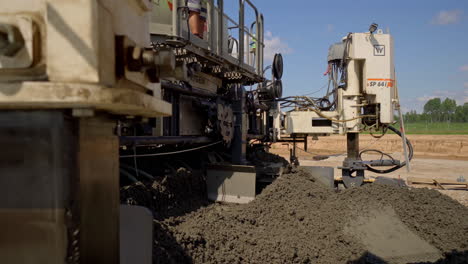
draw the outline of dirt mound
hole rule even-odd
[[[206,198],[206,192],[205,183],[203,175],[200,171],[188,171],[182,168],[180,168],[175,171],[163,177],[155,177],[154,182],[140,182],[121,188],[120,195],[122,204],[139,205],[149,208],[153,214],[153,237],[155,238],[153,248],[153,257],[154,263],[190,263],[191,261],[184,248],[182,248],[172,235],[167,226],[164,219],[173,219],[169,222],[176,223],[177,218],[201,207],[210,205]]]
[[[468,250],[468,208],[455,201],[449,197],[437,191],[423,188],[399,188],[386,185],[372,184],[360,188],[347,190],[338,196],[354,204],[356,209],[367,210],[389,206],[395,211],[401,221],[414,232],[426,241],[433,245],[444,253],[453,250]]]
[[[196,263],[240,263],[244,262],[259,263],[301,263],[314,262],[318,259],[326,260],[330,263],[343,262],[350,259],[357,259],[360,255],[360,245],[356,244],[351,237],[341,232],[344,222],[329,220],[336,219],[338,212],[321,201],[326,201],[331,196],[335,195],[333,191],[324,189],[319,185],[313,183],[314,179],[304,172],[284,176],[265,189],[262,195],[248,205],[214,205],[182,218],[182,223],[174,227],[176,237],[189,252]]]
[[[433,190],[401,188],[374,184],[337,193],[318,184],[307,172],[301,170],[294,173],[284,175],[269,186],[251,203],[244,205],[231,205],[213,204],[184,215],[168,214],[165,219],[160,218],[155,221],[155,263],[384,263],[398,263],[419,262],[432,263],[445,254],[457,263],[465,263],[468,250],[468,209],[452,199]],[[193,204],[188,204],[185,211],[189,212],[193,210]]]

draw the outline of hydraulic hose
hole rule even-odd
[[[383,170],[376,169],[366,164],[367,170],[371,171],[372,172],[380,174],[384,174],[392,172],[397,170],[405,166],[406,166],[406,162],[404,162],[389,169]],[[410,141],[406,137],[406,141],[408,148],[409,152],[408,156],[409,160],[412,160],[413,156],[413,147]],[[386,124],[384,128],[388,128],[396,134],[402,137],[402,135],[400,131],[392,126]],[[362,150],[359,155],[360,158],[363,153],[363,151]],[[387,156],[391,157],[390,155]]]

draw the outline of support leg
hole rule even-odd
[[[247,138],[247,115],[245,109],[245,99],[246,95],[245,90],[243,86],[233,86],[231,92],[234,98],[233,107],[233,112],[235,116],[234,133],[233,139],[231,145],[232,163],[237,165],[241,165],[246,164]]]
[[[95,117],[82,119],[74,118],[63,111],[0,111],[0,144],[4,150],[0,152],[0,184],[3,188],[0,194],[0,226],[4,227],[0,236],[0,257],[5,263],[40,264],[86,263],[119,263],[119,208],[118,139],[113,134],[114,123],[108,119]]]
[[[299,166],[300,164],[296,154],[296,135],[293,135],[293,147],[291,151],[290,149],[290,163],[295,166]]]
[[[356,187],[362,185],[364,180],[364,168],[360,162],[359,153],[359,133],[347,133],[347,157],[343,163],[342,173],[342,177],[344,184],[347,188],[352,187]]]

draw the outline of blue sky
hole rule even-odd
[[[413,109],[421,112],[424,102],[433,97],[450,97],[456,99],[458,103],[468,102],[468,0],[415,1],[407,0],[367,1],[351,0],[319,1],[308,0],[296,1],[252,0],[264,15],[267,34],[267,53],[282,52],[285,62],[283,84],[285,95],[293,95],[309,93],[320,89],[328,79],[322,75],[326,69],[326,59],[329,45],[338,41],[349,32],[365,32],[372,22],[378,23],[380,28],[390,30],[395,42],[395,61],[400,94],[405,111]]]

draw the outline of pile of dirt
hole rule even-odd
[[[263,165],[266,163],[278,163],[282,164],[284,168],[289,168],[290,166],[289,162],[283,157],[272,153],[267,151],[267,150],[262,147],[257,147],[256,149],[249,152],[249,159],[247,159],[252,161],[254,165]]]
[[[121,188],[120,193],[121,203],[124,204],[144,206],[152,212],[154,220],[153,223],[153,235],[154,239],[153,250],[153,258],[156,263],[190,263],[189,258],[184,248],[180,247],[178,242],[169,234],[171,233],[166,227],[165,221],[170,218],[172,223],[178,217],[186,214],[199,208],[207,206],[210,204],[206,199],[206,189],[205,180],[201,171],[189,171],[184,168],[180,168],[163,176],[154,177],[154,181],[138,182]],[[175,262],[171,259],[179,259],[183,262]]]
[[[184,211],[188,214],[167,214],[165,218],[155,219],[155,244],[156,250],[154,263],[381,263],[385,261],[391,263],[433,263],[440,258],[459,263],[467,262],[468,242],[468,209],[450,198],[436,191],[425,189],[413,189],[374,184],[338,192],[325,188],[314,180],[306,171],[300,170],[282,176],[269,186],[251,203],[244,205],[212,204],[206,207],[199,203],[200,209],[195,211],[194,204],[188,204]]]

